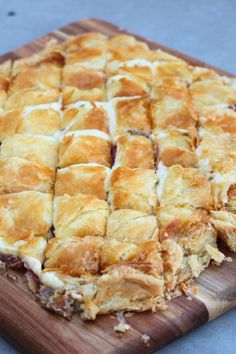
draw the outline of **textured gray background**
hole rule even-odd
[[[54,0],[0,0],[0,54],[4,53],[29,42],[42,35],[76,20],[88,17],[95,17],[113,22],[127,29],[186,53],[209,63],[236,74],[236,5],[236,0],[179,0],[175,1],[167,0],[105,0],[101,1],[89,0],[66,0],[62,1]],[[165,354],[177,353],[226,354],[235,354],[236,318],[236,310],[234,309],[220,318],[206,325],[163,349],[158,353]],[[0,353],[13,354],[19,353],[9,344],[0,337]],[[8,16],[8,11],[15,11],[15,16]]]

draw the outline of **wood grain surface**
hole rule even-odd
[[[224,262],[220,267],[212,265],[199,277],[195,284],[198,289],[197,295],[188,298],[182,295],[170,303],[167,311],[156,313],[147,312],[137,314],[127,319],[127,323],[131,326],[130,330],[122,336],[114,332],[113,327],[119,323],[115,315],[99,316],[97,320],[92,322],[84,322],[76,315],[69,321],[43,310],[33,297],[26,286],[23,272],[10,271],[0,276],[0,331],[24,353],[41,354],[55,353],[60,354],[88,354],[92,353],[103,354],[125,353],[129,354],[136,353],[151,353],[192,330],[215,318],[236,305],[236,255],[224,250],[226,254],[232,258],[232,262]],[[119,32],[127,32],[109,23],[95,19],[88,19],[73,23],[36,40],[35,41],[1,57],[0,62],[10,59],[15,59],[28,56],[43,48],[49,39],[65,40],[70,35],[75,35],[90,31],[99,31],[110,36]],[[139,39],[144,40],[153,48],[161,48],[184,59],[193,65],[200,65],[214,69],[221,74],[232,75],[222,70],[218,69],[185,55],[143,38],[135,35]],[[143,333],[150,336],[149,346],[145,345],[141,340]]]

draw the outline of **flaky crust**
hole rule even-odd
[[[49,194],[37,192],[25,191],[24,192],[1,195],[0,198],[0,232],[3,237],[10,242],[14,242],[30,238],[34,236],[46,236],[52,224],[52,196]]]
[[[69,167],[57,170],[57,177],[55,187],[55,195],[59,196],[64,195],[68,195],[72,196],[81,193],[94,196],[100,199],[107,199],[107,191],[106,180],[109,176],[110,170],[104,166],[100,165],[92,164],[87,164],[83,165],[73,165]]]
[[[107,220],[109,213],[109,208],[107,202],[104,201],[92,196],[82,194],[78,194],[72,197],[68,195],[56,197],[54,199],[54,219],[53,223],[55,228],[55,233],[57,237],[73,237],[71,236],[83,237],[87,235],[96,236],[105,236]]]
[[[109,141],[94,135],[89,134],[89,132],[87,136],[82,136],[71,133],[70,135],[64,137],[60,144],[59,149],[59,167],[64,167],[69,166],[74,164],[89,163],[96,163],[101,164],[110,168],[111,162],[110,145]]]
[[[128,242],[133,243],[138,245],[148,240],[154,240],[158,239],[158,227],[156,217],[153,215],[149,215],[143,212],[135,210],[129,209],[122,209],[120,210],[116,210],[111,213],[108,218],[106,238],[110,240],[116,240],[120,242]]]
[[[109,198],[111,204],[113,209],[130,209],[139,210],[145,212],[152,215],[155,211],[157,201],[155,192],[156,178],[154,171],[149,169],[145,169],[135,170],[119,167],[112,172],[111,178],[111,182]]]

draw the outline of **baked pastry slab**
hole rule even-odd
[[[61,45],[54,43],[32,57],[0,66],[0,207],[0,259],[8,266],[25,266],[30,289],[35,292],[42,306],[68,318],[75,312],[79,311],[83,319],[95,319],[97,315],[118,311],[140,311],[165,309],[165,301],[177,295],[213,261],[219,265],[225,257],[217,248],[218,235],[232,250],[236,250],[236,199],[235,146],[236,126],[235,106],[236,102],[235,79],[221,77],[212,70],[190,66],[184,61],[161,50],[151,50],[145,43],[125,34],[110,37],[92,32],[71,38]]]

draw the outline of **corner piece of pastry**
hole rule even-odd
[[[70,131],[83,130],[99,130],[104,132],[108,134],[109,133],[108,124],[108,119],[107,114],[104,108],[97,102],[89,103],[91,102],[77,102],[66,107],[63,113],[62,125],[66,132]]]

